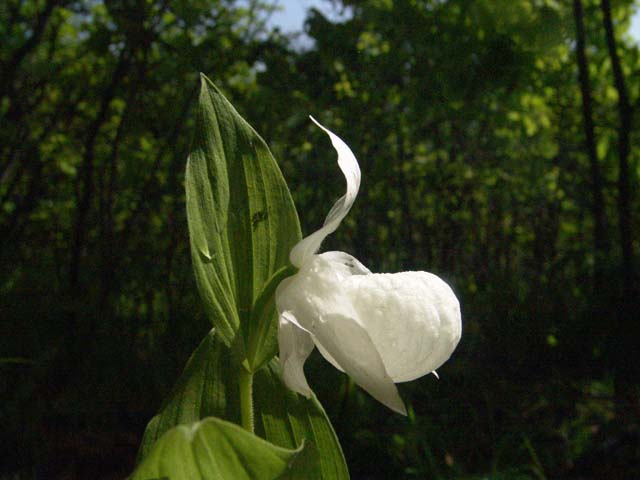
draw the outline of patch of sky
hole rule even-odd
[[[631,25],[629,29],[629,33],[632,38],[636,43],[638,45],[640,45],[640,5],[636,4],[635,6],[634,4],[635,10],[631,20]]]
[[[296,47],[303,49],[310,48],[313,44],[312,40],[304,31],[304,23],[310,9],[316,9],[321,12],[324,16],[333,21],[340,21],[350,18],[350,10],[338,5],[339,2],[335,2],[331,0],[274,0],[273,4],[278,8],[270,15],[267,25],[271,27],[277,27],[285,34],[294,36]]]

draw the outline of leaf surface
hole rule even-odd
[[[134,472],[131,480],[145,480],[167,478],[174,480],[210,480],[214,479],[255,480],[273,480],[291,476],[295,471],[302,472],[302,468],[298,467],[294,470],[295,461],[302,451],[302,447],[294,450],[278,447],[264,440],[234,424],[211,417],[201,421],[186,425],[179,425],[166,432],[156,443],[150,453]]]
[[[350,478],[339,442],[325,412],[316,398],[307,399],[287,389],[280,380],[277,361],[275,359],[254,375],[254,410],[256,434],[277,446],[289,449],[296,449],[304,442],[304,451],[306,478],[329,480]],[[236,423],[240,423],[237,374],[228,349],[212,329],[193,354],[179,380],[158,414],[149,423],[145,431],[139,453],[139,461],[143,461],[150,453],[163,434],[179,424],[189,424],[210,416],[214,416]]]
[[[193,145],[188,161],[185,180],[187,211],[193,264],[197,285],[208,315],[225,345],[238,347],[244,353],[248,344],[269,349],[251,352],[248,366],[252,371],[260,367],[254,359],[259,357],[263,361],[276,353],[273,338],[250,338],[257,334],[275,337],[275,311],[272,306],[269,311],[269,328],[265,330],[251,326],[253,307],[270,277],[279,269],[287,265],[289,252],[301,237],[297,214],[290,194],[278,166],[264,141],[239,114],[209,79],[203,75]]]

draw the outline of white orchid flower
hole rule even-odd
[[[339,199],[330,211],[322,227],[296,244],[290,253],[290,260],[300,271],[281,282],[276,291],[276,304],[279,315],[278,339],[283,380],[290,389],[307,397],[312,395],[302,367],[315,345],[327,360],[350,377],[376,399],[393,410],[406,415],[406,409],[395,384],[416,379],[436,370],[450,357],[461,336],[461,316],[459,303],[451,288],[436,275],[423,271],[391,274],[373,274],[353,256],[343,252],[316,253],[324,239],[337,228],[352,206],[359,190],[361,174],[357,160],[348,146],[337,136],[311,117],[312,121],[328,134],[338,155],[338,163],[347,181],[346,194]]]

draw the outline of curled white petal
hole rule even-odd
[[[280,353],[279,357],[283,381],[288,388],[309,398],[312,392],[307,382],[303,369],[303,365],[315,346],[310,334],[299,326],[293,315],[289,312],[282,312],[279,317],[278,340]]]
[[[338,155],[338,164],[345,177],[347,184],[346,193],[333,206],[326,218],[323,227],[306,237],[296,244],[290,253],[290,262],[297,267],[301,267],[304,262],[317,252],[323,240],[337,229],[343,219],[349,211],[355,200],[360,186],[361,174],[358,163],[353,153],[343,140],[323,126],[312,117],[310,117],[315,124],[328,134]]]

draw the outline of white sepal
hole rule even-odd
[[[406,409],[399,395],[397,388],[385,368],[383,361],[366,331],[355,319],[339,314],[328,314],[323,316],[312,331],[315,343],[323,348],[354,381],[376,399],[396,412],[406,415]]]
[[[320,229],[306,237],[296,244],[290,253],[290,261],[294,266],[299,267],[311,256],[315,254],[325,238],[336,230],[349,211],[355,200],[360,186],[361,174],[358,163],[353,153],[343,140],[323,126],[312,117],[310,117],[312,121],[328,134],[338,155],[338,164],[345,177],[347,184],[346,193],[334,205],[327,216],[323,225]]]
[[[278,341],[280,353],[279,357],[283,381],[288,388],[309,398],[312,392],[306,380],[303,369],[303,365],[315,346],[310,334],[299,326],[290,312],[282,312],[279,316]]]

